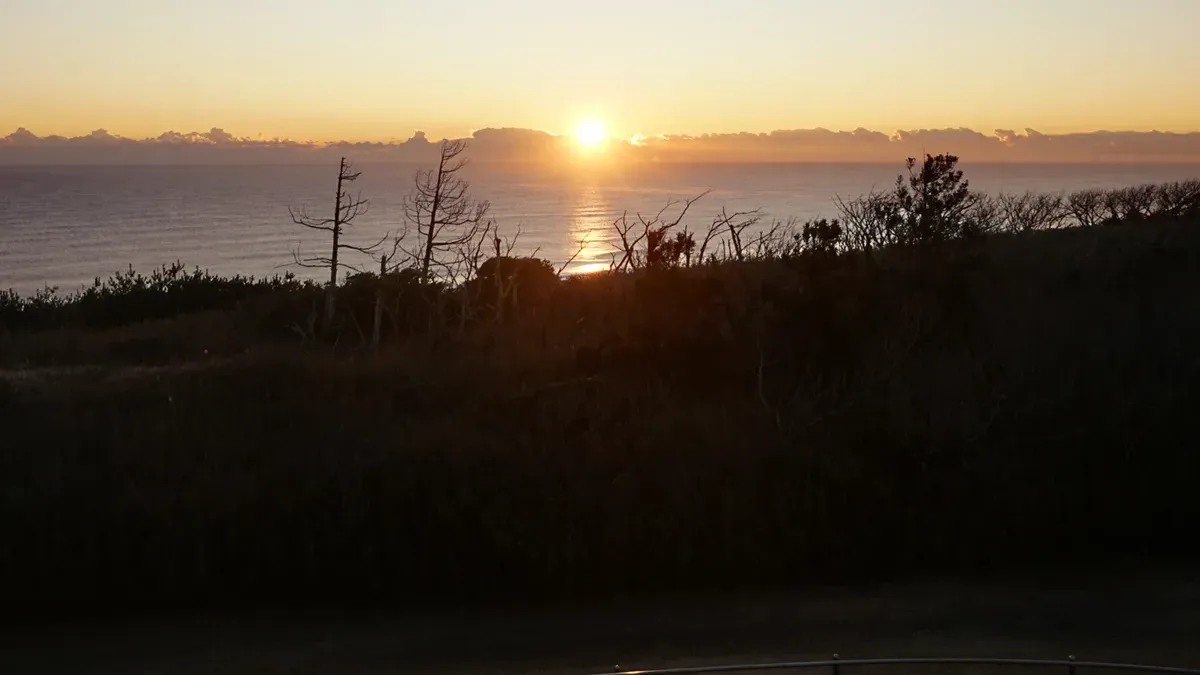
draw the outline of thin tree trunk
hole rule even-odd
[[[332,323],[335,314],[336,292],[336,287],[331,285],[326,289],[325,300],[325,312],[323,320],[323,331],[328,331]]]
[[[337,282],[339,241],[341,226],[343,183],[346,172],[346,161],[343,157],[340,164],[335,196],[335,208],[333,218],[332,246],[330,272],[330,286],[335,286]]]
[[[386,273],[387,257],[383,255],[380,262],[380,273],[378,281],[376,299],[373,318],[372,337],[372,347],[375,353],[378,354],[380,339],[383,310],[385,277]]]
[[[446,161],[444,155],[439,164],[438,172],[438,176],[435,188],[433,200],[430,211],[430,219],[426,241],[426,246],[423,258],[422,271],[422,276],[427,282],[431,263],[431,259],[435,241],[437,218],[437,214],[440,204],[442,183],[443,179],[443,171]]]
[[[327,330],[332,323],[335,312],[339,242],[341,227],[343,183],[346,173],[346,161],[343,156],[339,165],[339,171],[335,196],[335,207],[333,219],[332,246],[330,269],[330,279],[326,294],[324,324],[322,329]]]

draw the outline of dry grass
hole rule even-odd
[[[301,347],[247,309],[191,314],[135,325],[81,332],[15,333],[3,338],[4,362],[50,365],[5,376],[0,398],[3,429],[0,574],[5,594],[65,607],[210,603],[386,604],[583,599],[669,588],[693,590],[864,579],[1135,553],[1156,556],[1190,554],[1196,502],[1180,497],[1192,488],[1200,364],[1200,290],[1191,277],[1200,262],[1200,227],[1168,222],[1000,236],[869,257],[857,254],[650,271],[567,281],[498,322],[478,320],[461,330],[397,331],[377,357],[352,342]],[[135,356],[144,344],[162,345],[155,359]]]
[[[0,529],[0,595],[48,609],[260,604],[421,606],[426,604],[576,602],[659,593],[805,586],[1137,555],[1158,559],[1196,554],[1191,531],[1200,503],[1187,499],[1198,464],[1190,445],[1200,430],[1200,288],[1192,278],[1200,263],[1200,181],[1058,197],[1010,197],[993,202],[970,193],[954,179],[927,201],[920,186],[843,204],[848,221],[776,224],[751,238],[752,214],[743,214],[719,247],[724,261],[705,258],[671,218],[642,221],[615,272],[562,281],[540,260],[462,255],[451,282],[433,283],[411,270],[351,277],[339,287],[333,321],[317,330],[322,289],[290,279],[224,279],[170,265],[146,277],[130,272],[70,296],[0,294],[0,378]],[[929,157],[920,175],[956,177],[955,158]]]

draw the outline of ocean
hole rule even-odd
[[[300,276],[320,277],[320,271],[290,268],[291,250],[299,244],[306,251],[320,251],[321,239],[291,222],[287,207],[306,205],[319,216],[331,211],[337,166],[0,166],[0,288],[29,293],[48,285],[70,291],[129,266],[144,272],[176,260],[221,274],[273,275],[292,269]],[[467,168],[474,195],[492,202],[491,213],[504,237],[521,232],[514,254],[534,254],[560,264],[586,242],[568,272],[606,267],[614,250],[613,220],[624,212],[654,214],[671,200],[712,192],[695,204],[684,222],[704,226],[723,206],[731,211],[759,208],[767,219],[835,217],[834,196],[852,197],[873,189],[888,189],[904,166],[897,164],[648,165],[627,169],[576,168],[554,172],[519,167],[478,164]],[[961,165],[973,187],[989,192],[1066,191],[1200,177],[1198,165]],[[352,186],[371,202],[370,211],[346,231],[350,243],[366,243],[403,228],[403,197],[411,191],[416,166],[397,164],[362,164],[362,177]]]

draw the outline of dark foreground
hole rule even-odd
[[[1200,500],[1194,499],[1200,400],[1200,225],[1189,220],[1031,233],[868,255],[818,256],[594,278],[558,285],[543,304],[465,330],[393,341],[378,353],[249,341],[249,308],[189,315],[108,330],[15,333],[0,344],[25,363],[0,377],[0,489],[0,592],[11,604],[65,612],[102,612],[118,607],[385,607],[403,610],[476,603],[590,602],[664,592],[695,593],[991,572],[1032,564],[1193,557]],[[148,344],[164,350],[160,363],[121,363],[122,354],[151,354]],[[78,369],[58,359],[107,354]]]
[[[625,669],[742,662],[827,659],[835,651],[843,658],[896,657],[993,657],[1104,660],[1200,667],[1200,574],[1179,568],[1128,566],[1088,575],[1068,573],[1010,583],[910,583],[768,595],[714,596],[677,602],[642,602],[580,610],[406,614],[334,613],[177,616],[103,623],[81,621],[9,631],[0,640],[0,672],[61,674],[218,673],[224,675],[442,673],[609,673],[616,664]],[[844,669],[845,673],[1047,673],[1044,668],[947,667]]]
[[[928,157],[914,186],[846,209],[847,226],[820,220],[744,247],[733,228],[725,257],[692,256],[692,235],[648,224],[626,251],[626,265],[596,276],[562,279],[543,261],[497,255],[454,284],[411,269],[352,277],[332,293],[290,278],[256,282],[167,269],[146,279],[132,272],[72,296],[0,294],[0,598],[26,616],[194,611],[371,609],[427,619],[429,607],[580,607],[661,596],[694,597],[912,579],[980,578],[1040,564],[1072,569],[1121,560],[1196,561],[1200,419],[1200,182],[1075,194],[1066,199],[1074,226],[1063,226],[1063,198],[979,201],[955,183],[954,158]],[[812,629],[818,656],[844,640],[864,640],[865,614],[842,639],[825,620],[789,626],[773,649],[800,650],[794,637]],[[601,627],[570,631],[596,640],[602,662],[621,642]],[[436,635],[418,641],[438,654],[468,655],[461,645]],[[662,655],[716,646],[686,633]],[[1091,610],[1064,615],[1069,622],[1111,615]],[[920,600],[870,615],[907,615]],[[1040,618],[1045,598],[1022,590]],[[1088,633],[1101,646],[1117,645],[1107,633]],[[569,663],[588,662],[571,646]]]

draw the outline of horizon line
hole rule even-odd
[[[40,141],[59,140],[81,140],[100,137],[133,142],[162,142],[165,136],[174,139],[203,139],[219,133],[225,140],[248,144],[287,143],[323,147],[342,145],[402,145],[414,140],[426,140],[432,143],[448,140],[472,140],[479,132],[525,132],[544,135],[553,138],[571,137],[574,132],[550,130],[516,126],[484,126],[471,129],[463,136],[450,135],[435,139],[429,137],[423,130],[416,128],[402,140],[397,137],[352,140],[348,138],[329,140],[283,136],[269,136],[260,132],[255,136],[231,134],[224,127],[214,126],[205,131],[192,130],[185,132],[168,129],[156,135],[137,136],[111,133],[106,126],[99,126],[89,132],[73,135],[54,133],[39,135],[28,126],[18,125],[11,133],[0,137],[0,141],[9,141],[17,137]],[[1042,132],[1031,126],[1003,128],[999,127],[987,132],[964,126],[941,126],[899,127],[887,132],[858,125],[854,128],[817,126],[809,127],[780,127],[764,130],[717,131],[700,133],[662,132],[651,134],[635,133],[628,138],[614,135],[605,137],[605,141],[637,146],[639,141],[674,140],[699,140],[708,138],[767,137],[777,134],[802,132],[847,135],[864,134],[883,135],[892,140],[900,140],[899,135],[926,132],[970,132],[988,138],[1011,136],[1027,137],[1031,135],[1055,137],[1102,135],[1150,135],[1183,136],[1200,135],[1200,128],[1187,131],[1172,131],[1156,128],[1146,129],[1105,127],[1074,131]]]
[[[469,136],[434,140],[420,129],[404,140],[372,141],[306,141],[277,137],[268,139],[237,136],[219,127],[184,133],[169,130],[156,137],[130,138],[99,129],[82,136],[38,136],[24,126],[0,139],[0,164],[15,165],[234,163],[286,163],[325,160],[337,154],[368,162],[418,160],[425,164],[437,156],[440,142],[457,141],[470,145],[472,160],[489,163],[601,166],[644,163],[779,164],[884,163],[907,157],[950,154],[978,163],[1111,164],[1200,164],[1200,132],[1101,130],[1060,134],[1044,133],[1029,127],[1020,130],[996,129],[987,134],[967,127],[899,130],[889,134],[860,127],[847,131],[817,127],[809,129],[776,129],[769,132],[639,135],[626,139],[565,134],[515,127],[486,127],[472,131]]]

